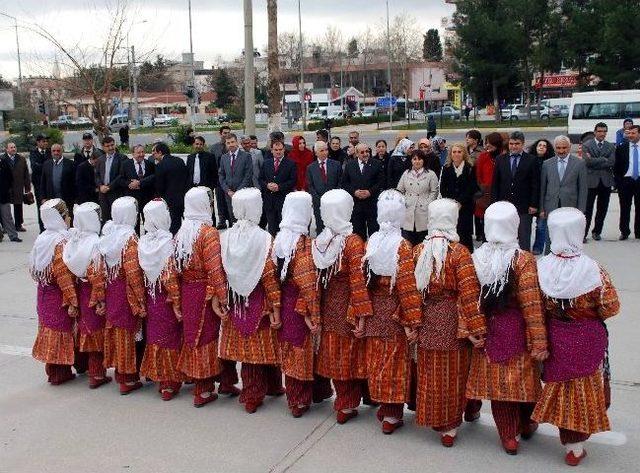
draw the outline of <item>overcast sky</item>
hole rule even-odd
[[[112,4],[117,0],[21,0],[12,2],[0,0],[0,11],[18,18],[18,23],[25,26],[19,29],[23,76],[51,74],[51,65],[55,50],[51,45],[28,30],[26,26],[34,23],[44,25],[69,48],[78,43],[88,47],[100,47],[109,18],[105,5]],[[179,58],[181,52],[189,50],[187,0],[129,0],[131,22],[145,22],[133,25],[128,42],[135,45],[137,51],[153,51],[173,59]],[[205,60],[205,67],[210,67],[220,57],[227,59],[237,56],[243,48],[243,0],[192,0],[194,52],[197,60]],[[329,24],[338,27],[346,38],[357,35],[369,26],[375,28],[381,25],[386,13],[384,0],[302,0],[302,28],[307,37],[321,36]],[[416,18],[421,30],[440,26],[440,19],[453,13],[453,7],[442,0],[389,0],[390,16],[407,12]],[[15,35],[13,20],[0,16],[0,75],[12,79],[18,75]],[[261,51],[266,48],[267,32],[266,0],[253,0],[254,44]],[[298,31],[298,0],[279,0],[278,31]]]

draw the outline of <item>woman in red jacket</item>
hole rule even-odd
[[[486,209],[491,203],[491,189],[493,181],[494,169],[497,156],[503,153],[503,139],[500,133],[494,132],[489,134],[485,138],[485,150],[479,154],[475,164],[477,184],[480,190],[480,197],[476,199],[474,214],[476,218],[476,239],[480,241],[486,241],[484,237],[484,213]]]
[[[295,136],[292,140],[292,149],[287,156],[296,163],[297,171],[297,175],[296,190],[300,191],[307,189],[306,180],[306,170],[309,164],[313,162],[314,157],[312,151],[306,148],[306,142],[303,136]]]

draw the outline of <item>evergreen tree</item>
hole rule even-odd
[[[352,38],[348,43],[347,49],[347,53],[349,58],[355,58],[359,55],[358,43],[356,38]]]
[[[228,72],[225,69],[221,68],[216,71],[213,80],[213,87],[217,95],[215,102],[215,106],[219,108],[225,108],[237,98],[237,89]]]
[[[3,78],[1,74],[0,77],[0,89],[12,89],[13,85],[8,81]]]
[[[438,30],[436,29],[429,29],[423,37],[423,59],[430,61],[441,61],[443,57],[443,49]]]

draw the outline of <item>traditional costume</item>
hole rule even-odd
[[[74,281],[74,276],[64,263],[62,256],[64,244],[69,237],[67,220],[68,212],[66,205],[61,199],[52,199],[45,202],[40,208],[40,215],[45,229],[37,238],[30,254],[29,268],[32,277],[38,285],[37,296],[38,331],[32,352],[34,358],[46,364],[45,369],[50,384],[59,385],[75,378],[70,366],[74,364],[74,320],[77,315],[78,301]]]
[[[276,329],[280,326],[281,293],[276,274],[276,266],[270,255],[272,240],[270,234],[258,226],[262,212],[262,196],[257,188],[247,188],[236,192],[232,198],[234,213],[237,220],[233,227],[221,235],[222,262],[227,279],[230,296],[228,318],[223,321],[220,342],[220,358],[242,362],[241,375],[243,386],[240,399],[248,413],[255,413],[267,394],[283,394],[281,375],[277,366],[280,360],[280,352]]]
[[[421,323],[421,299],[416,287],[412,249],[411,244],[401,236],[404,219],[405,203],[404,195],[395,190],[387,190],[380,194],[377,205],[377,219],[380,230],[371,235],[367,243],[363,263],[368,275],[368,285],[373,311],[372,316],[366,319],[365,325],[367,374],[369,392],[372,400],[381,404],[376,415],[382,423],[382,433],[391,434],[403,424],[404,403],[408,401],[411,374],[409,346],[405,332],[410,332]]]
[[[606,411],[609,399],[608,384],[608,336],[604,321],[620,312],[618,297],[607,272],[583,252],[583,238],[586,221],[584,215],[577,208],[559,208],[548,215],[548,225],[551,242],[551,253],[538,261],[538,275],[544,303],[548,335],[550,355],[544,363],[543,378],[545,385],[532,417],[538,422],[551,423],[559,428],[561,441],[566,447],[566,463],[575,467],[586,454],[582,444],[594,433],[609,430],[610,426]]]
[[[76,207],[74,211],[74,226],[69,232],[70,236],[63,249],[63,259],[66,265],[76,278],[76,284],[79,301],[79,313],[77,319],[77,350],[88,358],[89,387],[93,389],[111,381],[111,377],[106,376],[106,370],[103,365],[105,314],[105,274],[101,255],[98,248],[101,225],[99,205],[93,202],[86,202]]]
[[[312,251],[314,263],[318,272],[319,283],[322,287],[320,312],[322,329],[320,345],[316,360],[316,374],[332,379],[336,390],[335,408],[338,423],[343,424],[358,414],[357,409],[367,388],[366,346],[364,337],[364,318],[371,316],[373,312],[362,267],[362,259],[364,255],[364,243],[360,236],[354,234],[350,220],[354,205],[353,198],[343,189],[334,189],[324,194],[321,199],[321,217],[326,227],[313,242]],[[354,327],[357,333],[359,337],[354,335]]]
[[[316,288],[316,272],[311,252],[312,242],[308,235],[313,210],[311,195],[305,192],[292,192],[286,196],[283,207],[279,233],[275,236],[272,252],[272,258],[277,267],[277,275],[281,282],[281,316],[282,326],[278,334],[281,350],[281,364],[285,377],[287,401],[293,416],[300,417],[306,412],[313,401],[320,401],[333,395],[329,379],[314,375],[314,348],[319,338],[320,321],[319,306],[319,294]],[[312,327],[316,333],[311,333]]]
[[[146,303],[143,274],[138,261],[138,239],[135,230],[138,213],[136,200],[132,197],[122,197],[115,200],[111,210],[112,220],[108,221],[103,228],[103,235],[99,242],[99,249],[105,262],[104,269],[106,276],[106,325],[104,333],[104,368],[115,367],[115,379],[120,385],[120,393],[125,395],[142,387],[138,372],[138,361],[136,351],[136,338],[141,339],[143,319],[146,315],[145,301]]]
[[[424,300],[421,325],[418,330],[417,361],[416,424],[430,427],[441,433],[441,443],[446,447],[453,446],[462,417],[466,401],[465,392],[471,357],[471,348],[467,339],[469,335],[480,336],[485,334],[484,318],[479,310],[480,288],[470,252],[459,240],[457,225],[459,206],[456,201],[449,199],[440,199],[429,204],[428,237],[414,249],[416,262],[415,277],[418,289],[422,292]]]
[[[212,227],[212,197],[211,190],[205,187],[195,187],[186,192],[184,218],[181,227],[176,236],[176,264],[181,273],[181,298],[184,338],[178,362],[178,369],[187,376],[195,381],[194,398],[194,407],[201,407],[217,398],[215,391],[214,378],[223,371],[218,356],[218,338],[220,325],[219,312],[220,301],[226,300],[226,282],[222,269],[220,254],[220,243],[218,231]],[[218,314],[214,313],[214,308],[218,309]]]
[[[158,388],[164,401],[171,400],[179,391],[184,377],[178,369],[178,359],[182,342],[180,285],[175,260],[175,246],[172,234],[170,233],[171,219],[168,207],[164,200],[156,199],[146,204],[143,210],[145,234],[139,238],[138,253],[140,265],[144,273],[144,279],[147,290],[146,306],[147,310],[146,333],[146,346],[140,370],[141,375],[158,383]]]
[[[467,384],[467,398],[491,400],[492,413],[505,451],[512,455],[517,454],[518,444],[517,436],[521,434],[524,439],[529,439],[538,426],[530,417],[542,390],[538,362],[546,357],[547,341],[535,258],[531,253],[519,249],[518,240],[519,217],[516,208],[510,203],[502,201],[491,204],[485,213],[485,234],[487,241],[473,255],[474,264],[481,287],[481,303],[486,322],[486,340],[483,348],[473,349],[469,378]]]

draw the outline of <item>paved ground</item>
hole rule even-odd
[[[191,408],[191,398],[186,391],[170,403],[162,402],[151,385],[127,397],[119,396],[115,384],[90,392],[85,375],[66,385],[55,388],[46,384],[43,365],[30,358],[30,349],[36,331],[35,288],[26,271],[27,256],[36,231],[34,208],[27,208],[27,232],[23,244],[0,242],[0,400],[0,473],[117,472],[324,472],[383,471],[406,472],[495,472],[524,470],[547,473],[567,471],[555,429],[545,425],[534,439],[523,444],[518,456],[510,457],[502,452],[486,404],[480,424],[462,426],[457,445],[452,450],[441,447],[435,433],[413,426],[413,413],[406,413],[407,425],[391,437],[381,435],[373,410],[364,407],[359,418],[342,427],[335,423],[330,403],[317,405],[301,419],[292,419],[283,399],[268,399],[265,406],[253,415],[245,414],[235,399],[222,398],[202,409]],[[640,438],[637,404],[640,398],[640,326],[635,319],[640,297],[640,240],[617,241],[617,201],[614,197],[602,242],[587,244],[588,252],[602,262],[611,272],[622,299],[622,314],[610,322],[612,368],[614,376],[613,403],[610,414],[614,432],[594,436],[587,446],[590,455],[579,468],[586,472],[614,471],[618,473],[638,471]]]

